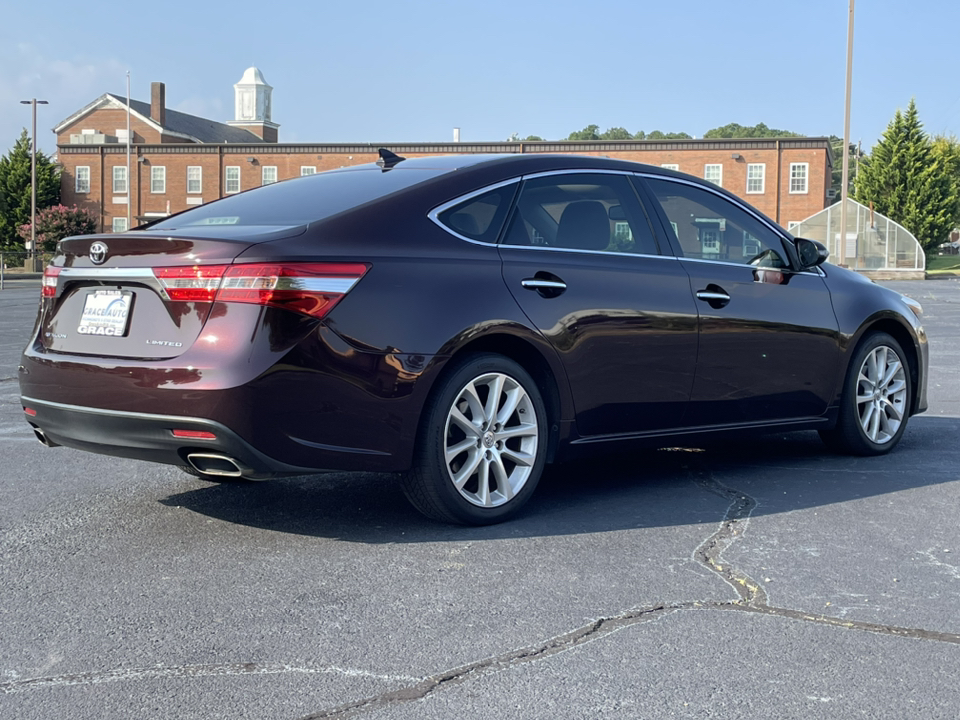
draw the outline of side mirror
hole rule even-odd
[[[822,243],[804,238],[795,238],[795,246],[800,260],[801,268],[806,269],[818,266],[827,260],[829,256],[829,251]]]

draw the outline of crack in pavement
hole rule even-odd
[[[299,720],[342,720],[387,707],[419,701],[445,688],[559,654],[627,628],[685,611],[711,609],[765,615],[838,628],[912,639],[933,641],[960,645],[960,634],[855,621],[769,605],[763,587],[747,574],[725,562],[722,556],[746,530],[757,501],[749,495],[716,480],[704,462],[693,460],[684,467],[698,488],[728,500],[730,504],[717,530],[701,543],[693,553],[693,559],[723,580],[737,593],[737,599],[725,601],[692,601],[635,608],[614,616],[605,617],[544,641],[423,678],[399,675],[390,676],[335,666],[294,665],[266,662],[234,663],[145,668],[34,678],[0,682],[0,693],[12,693],[57,686],[86,685],[133,679],[295,673],[332,674],[370,678],[399,683],[401,687],[304,716]]]

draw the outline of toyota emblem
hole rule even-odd
[[[89,256],[92,262],[97,265],[102,264],[106,260],[108,248],[105,242],[96,241],[90,247]]]

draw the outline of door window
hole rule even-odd
[[[503,241],[505,245],[536,246],[568,250],[657,255],[659,250],[647,218],[640,206],[629,180],[624,175],[576,173],[551,175],[526,180],[522,186],[515,211]]]
[[[660,204],[677,239],[684,257],[689,258],[739,263],[778,268],[789,267],[780,238],[755,216],[723,197],[707,190],[688,184],[667,180],[646,178],[647,184]]]

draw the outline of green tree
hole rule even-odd
[[[774,129],[768,127],[763,123],[759,123],[755,126],[743,126],[737,123],[730,123],[730,124],[709,130],[702,136],[707,139],[714,138],[720,139],[729,138],[760,138],[783,137],[801,137],[800,134],[789,131]]]
[[[38,211],[36,219],[36,236],[39,248],[46,252],[55,252],[57,242],[66,237],[96,233],[98,225],[98,218],[91,212],[76,206],[68,207],[58,204]],[[18,228],[18,234],[25,241],[31,238],[31,225],[27,223]]]
[[[599,140],[601,136],[598,134],[599,126],[594,124],[586,126],[583,130],[573,132],[568,136],[567,140],[572,141],[584,141]]]
[[[633,139],[633,135],[623,127],[613,127],[600,134],[600,140],[628,140]]]
[[[675,132],[665,133],[659,130],[655,130],[645,135],[645,139],[650,140],[686,139],[693,139],[690,135],[684,132]]]
[[[536,142],[544,141],[544,138],[541,137],[536,135],[529,135],[523,139],[525,140],[523,141],[533,142],[538,141]]]
[[[863,163],[855,183],[854,196],[860,203],[872,205],[874,209],[901,224],[915,236],[927,252],[931,251],[944,241],[960,219],[960,182],[957,175],[960,159],[955,144],[947,139],[932,141],[924,131],[912,99],[905,113],[898,110],[880,140]]]
[[[25,128],[20,137],[8,154],[0,158],[0,248],[7,250],[24,250],[23,242],[18,236],[18,227],[29,222],[31,210],[31,143]],[[38,150],[36,158],[37,196],[37,210],[59,203],[60,195],[59,167],[43,153]]]

